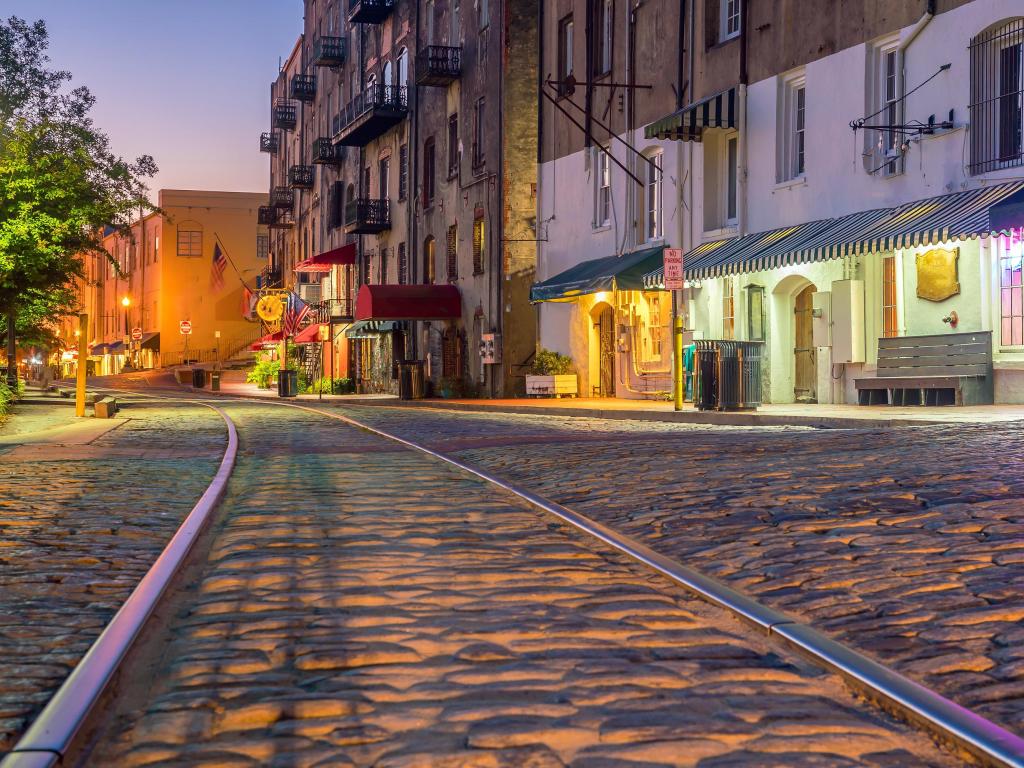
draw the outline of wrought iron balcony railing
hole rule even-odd
[[[273,132],[266,132],[261,134],[260,141],[260,151],[273,154],[277,153],[279,149],[279,137],[277,133]]]
[[[377,24],[381,23],[391,14],[395,6],[395,0],[349,0],[349,22],[354,23],[368,23]]]
[[[266,266],[256,278],[256,285],[258,289],[276,288],[281,286],[281,272]]]
[[[295,128],[297,123],[297,105],[292,101],[284,99],[278,99],[274,106],[273,113],[273,127],[278,129],[291,130]]]
[[[369,87],[354,98],[345,106],[340,115],[340,128],[334,137],[335,143],[350,146],[364,146],[404,120],[408,114],[407,88],[403,86],[389,86],[376,84]]]
[[[261,206],[258,210],[258,224],[272,229],[279,228],[291,228],[294,224],[292,217],[291,211],[286,209],[280,209],[270,206]]]
[[[431,45],[421,49],[416,58],[416,84],[426,86],[446,86],[458,78],[461,71],[461,47],[441,46]]]
[[[289,168],[288,175],[288,183],[291,188],[296,189],[313,189],[315,178],[315,168],[311,165],[294,165]]]
[[[280,209],[290,209],[294,206],[295,195],[293,190],[287,187],[279,186],[271,190],[270,199],[270,203],[273,208]]]
[[[342,320],[352,320],[354,307],[352,300],[348,298],[340,299],[326,299],[314,304],[309,304],[313,322],[324,323]]]
[[[390,214],[388,198],[381,199],[359,198],[348,202],[345,207],[345,218],[344,231],[348,234],[372,234],[382,232],[390,229]]]
[[[327,164],[329,165],[341,163],[344,157],[344,147],[340,145],[334,145],[331,139],[322,137],[315,140],[313,144],[313,163],[318,164]]]
[[[339,67],[344,64],[347,53],[347,39],[343,37],[320,37],[315,40],[313,48],[313,62],[315,66],[326,67]]]
[[[313,75],[294,75],[291,79],[291,85],[290,94],[292,98],[307,102],[313,101],[316,94],[316,77]]]

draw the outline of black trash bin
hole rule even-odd
[[[424,395],[424,366],[423,361],[405,361],[400,364],[399,389],[400,399],[405,400],[423,399]]]
[[[288,370],[282,370],[278,372],[278,393],[279,397],[286,398],[298,397],[297,370]]]
[[[192,371],[192,386],[196,388],[204,388],[206,383],[205,375],[206,373],[204,369],[200,368],[194,368]]]
[[[715,340],[696,340],[696,358],[697,380],[694,405],[700,410],[732,411],[737,410],[753,410],[761,405],[761,361],[764,342],[757,341]]]
[[[221,372],[217,370],[213,370],[210,375],[210,379],[211,391],[220,391]]]

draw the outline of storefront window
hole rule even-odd
[[[746,287],[747,297],[748,339],[754,341],[765,341],[764,324],[764,286],[750,285]]]
[[[1024,283],[1022,283],[1022,247],[1020,243],[1012,243],[1000,259],[1000,296],[1001,318],[1001,344],[1005,346],[1017,346],[1024,345]]]
[[[723,300],[722,304],[723,324],[723,339],[735,339],[735,309],[733,289],[733,279],[730,277],[723,280]]]
[[[899,336],[897,305],[896,260],[894,256],[883,257],[882,294],[883,328],[883,337],[890,338]]]

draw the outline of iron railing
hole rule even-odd
[[[313,75],[294,75],[291,79],[291,86],[290,93],[292,98],[307,102],[314,100],[316,93],[316,77]]]
[[[313,189],[315,178],[315,168],[311,165],[294,165],[289,168],[288,175],[288,185],[294,189]]]
[[[407,86],[391,86],[376,84],[367,88],[350,101],[340,113],[340,130],[344,130],[348,126],[367,113],[376,110],[386,110],[398,112],[408,111]]]
[[[352,319],[354,309],[352,300],[348,298],[342,299],[326,299],[316,303],[309,304],[310,312],[314,322],[323,323],[328,323],[333,319]]]
[[[459,77],[461,70],[461,47],[431,45],[421,49],[416,58],[416,84],[427,86],[442,86],[450,83]]]
[[[266,132],[261,134],[260,141],[260,151],[274,154],[278,152],[279,148],[279,135],[275,132]]]
[[[261,289],[276,288],[281,286],[282,275],[279,269],[272,269],[269,267],[265,267],[256,278],[256,288]]]
[[[347,202],[345,206],[345,230],[354,234],[378,232],[390,229],[390,212],[388,199],[381,199],[359,198]]]
[[[1024,19],[1019,18],[976,36],[970,42],[970,173],[975,174],[1024,165],[1024,64],[1021,59],[1024,48]]]
[[[318,37],[313,44],[313,62],[315,66],[330,67],[338,67],[343,65],[347,55],[347,40],[343,37]]]
[[[343,153],[344,147],[340,145],[334,145],[330,138],[317,138],[313,144],[313,158],[312,162],[316,164],[335,164],[340,163],[343,159]]]
[[[349,0],[349,21],[355,23],[382,23],[395,8],[395,0]]]
[[[295,128],[297,123],[297,105],[292,101],[284,99],[278,99],[274,106],[273,113],[273,127],[285,130],[291,130]]]

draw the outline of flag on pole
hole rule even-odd
[[[248,288],[248,286],[243,285],[241,305],[241,313],[243,318],[247,320],[252,320],[253,318],[254,301],[255,295],[253,291]]]
[[[283,331],[286,336],[293,336],[300,330],[301,324],[309,313],[309,308],[307,304],[293,292],[289,292],[287,298],[286,306],[282,322]]]
[[[218,243],[216,242],[213,253],[213,258],[210,277],[210,286],[212,290],[219,291],[224,287],[224,274],[227,264],[227,260]]]

